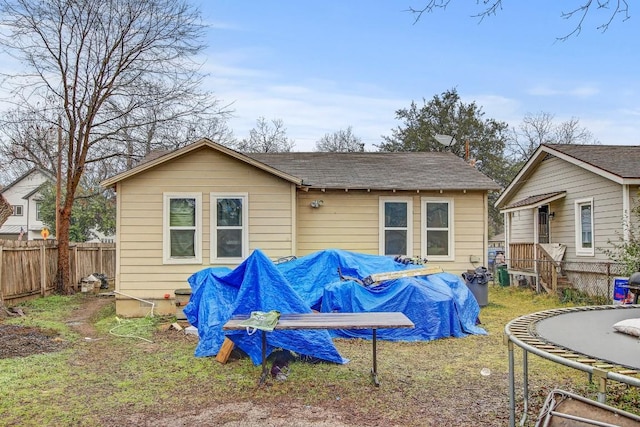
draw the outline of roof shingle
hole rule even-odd
[[[448,152],[363,152],[347,153],[325,152],[289,152],[287,153],[245,153],[246,155],[275,169],[303,179],[304,184],[316,188],[336,189],[423,190],[500,190],[499,185],[460,158]]]
[[[561,153],[623,178],[640,178],[640,146],[636,145],[586,145],[564,144],[547,144],[548,147]]]

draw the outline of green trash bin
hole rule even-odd
[[[510,280],[507,267],[506,265],[499,265],[501,266],[497,266],[497,272],[498,284],[501,286],[505,287],[510,286]]]

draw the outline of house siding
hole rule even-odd
[[[120,182],[117,186],[119,208],[118,213],[118,238],[117,291],[123,294],[117,302],[117,313],[124,315],[137,316],[146,314],[150,306],[126,296],[158,301],[156,309],[161,312],[170,313],[175,312],[175,306],[164,300],[164,295],[169,294],[172,299],[174,290],[189,287],[187,278],[201,269],[221,264],[211,264],[210,243],[210,193],[247,193],[249,201],[249,251],[260,249],[274,259],[294,253],[294,207],[295,186],[289,182],[228,156],[210,149],[199,149],[184,155]],[[202,193],[202,264],[163,264],[163,193]],[[232,268],[236,265],[226,265]]]
[[[422,203],[422,198],[452,200],[454,207],[454,261],[428,261],[432,265],[439,265],[447,272],[458,274],[486,264],[487,232],[486,219],[487,201],[486,192],[423,192],[409,191],[403,192],[327,190],[323,191],[298,192],[298,256],[308,255],[313,252],[332,248],[371,254],[379,254],[379,201],[381,197],[402,199],[411,198],[413,203],[412,221],[413,237],[412,253],[407,255],[425,257],[421,252],[421,239],[423,234],[421,228]],[[310,207],[312,200],[323,200],[323,205],[318,208]]]
[[[541,163],[527,179],[525,183],[510,200],[517,201],[532,195],[561,191],[567,191],[566,197],[550,203],[550,212],[555,212],[555,217],[550,223],[550,238],[552,243],[560,243],[567,246],[565,261],[609,261],[608,257],[601,250],[611,246],[606,241],[622,231],[622,188],[619,184],[555,157],[549,157]],[[575,241],[575,200],[593,198],[595,256],[577,256]],[[534,243],[534,218],[531,208],[512,214],[511,243]]]

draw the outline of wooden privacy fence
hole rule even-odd
[[[58,245],[56,240],[19,241],[7,240],[0,240],[0,296],[6,305],[13,305],[25,300],[36,298],[50,294],[55,290],[55,285],[57,269]],[[74,288],[78,287],[82,278],[94,273],[104,274],[108,278],[115,278],[115,243],[71,243],[69,251],[71,271],[71,282]]]

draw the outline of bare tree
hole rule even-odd
[[[630,19],[629,10],[629,5],[627,0],[576,0],[573,6],[569,7],[569,10],[560,12],[560,18],[568,20],[575,19],[577,22],[573,30],[566,35],[558,38],[560,40],[565,40],[574,35],[578,35],[582,30],[587,16],[591,13],[597,13],[605,15],[597,29],[603,32],[607,30],[612,22],[621,15],[622,22]],[[410,6],[408,11],[414,14],[416,23],[426,13],[431,13],[441,9],[446,9],[452,0],[427,0],[423,6],[415,8]],[[480,9],[473,16],[481,20],[497,13],[502,9],[503,0],[477,0]]]
[[[0,226],[2,226],[7,219],[11,216],[13,211],[12,207],[6,199],[0,194]]]
[[[78,187],[88,168],[119,155],[117,143],[124,128],[131,128],[152,122],[121,124],[124,117],[136,117],[136,113],[150,106],[170,109],[179,100],[185,100],[197,93],[203,76],[198,73],[198,65],[191,60],[204,48],[201,42],[204,31],[199,12],[185,0],[0,0],[0,24],[3,28],[0,43],[26,66],[26,72],[13,76],[12,101],[33,111],[42,111],[43,105],[51,107],[51,111],[43,111],[42,118],[51,121],[50,125],[60,130],[59,147],[63,147],[61,180],[64,185],[63,197],[59,205],[60,226],[56,236],[59,241],[57,283],[58,293],[72,292],[70,280],[69,237],[71,211]]]
[[[364,143],[362,143],[362,139],[353,134],[351,125],[345,130],[342,129],[332,133],[327,133],[316,142],[315,151],[326,152],[364,152]]]
[[[276,152],[290,152],[295,145],[295,142],[287,137],[286,130],[282,119],[272,119],[270,123],[262,116],[257,119],[256,127],[250,130],[249,138],[242,140],[234,146],[238,151],[245,152],[271,153]]]
[[[512,129],[511,136],[508,146],[509,155],[516,162],[525,162],[541,144],[598,144],[599,142],[592,134],[589,130],[579,125],[579,119],[575,118],[559,123],[554,123],[554,115],[547,112],[541,112],[535,115],[530,113],[525,116],[522,122],[517,129]]]

